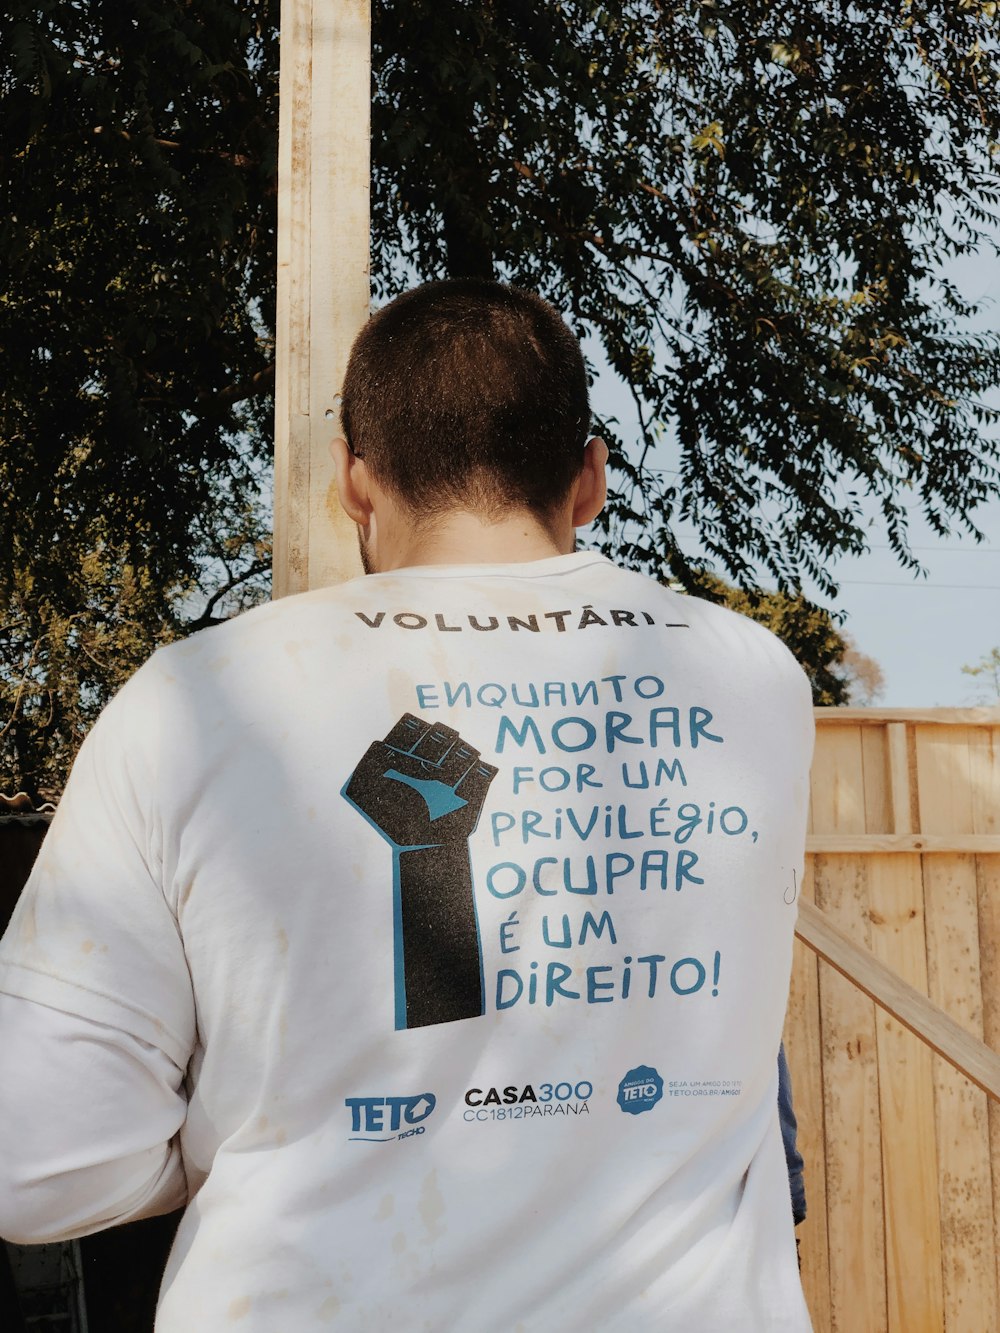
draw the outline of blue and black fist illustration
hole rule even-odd
[[[399,1029],[433,1025],[482,1015],[485,1009],[482,956],[467,841],[476,827],[488,789],[497,771],[451,728],[406,713],[385,738],[369,746],[342,793],[391,845],[393,855],[395,1028]]]

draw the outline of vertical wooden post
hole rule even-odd
[[[273,591],[275,597],[339,582],[361,572],[354,526],[339,509],[328,445],[339,429],[338,396],[352,339],[369,315],[370,87],[370,0],[282,0],[279,135],[275,465]]]

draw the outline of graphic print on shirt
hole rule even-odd
[[[795,864],[774,837],[774,819],[786,803],[772,787],[760,788],[755,765],[742,760],[739,746],[729,762],[731,705],[697,684],[679,689],[661,675],[623,673],[588,679],[447,679],[414,682],[415,707],[422,718],[441,708],[456,728],[475,735],[497,769],[488,807],[472,847],[487,979],[487,1007],[496,1013],[653,1001],[701,1009],[729,991],[724,906],[734,895],[757,892],[784,909]],[[710,1080],[699,1070],[701,1094],[738,1085],[729,1069],[712,1070]],[[671,1088],[696,1072],[671,1069]]]
[[[621,674],[586,680],[413,682],[415,711],[404,715],[384,740],[371,744],[341,792],[390,844],[393,862],[395,1026],[405,1030],[494,1013],[654,1001],[700,1008],[728,991],[723,905],[763,876],[766,896],[786,909],[796,867],[772,841],[773,816],[785,803],[773,790],[747,790],[757,777],[754,765],[728,764],[729,727],[715,700],[700,691],[679,695],[662,676]],[[670,1097],[740,1095],[734,1069],[681,1069],[667,1071]],[[427,720],[436,709],[448,709],[447,722]]]
[[[396,1030],[440,1024],[480,1016],[485,1012],[483,960],[468,845],[497,769],[481,760],[479,751],[464,741],[454,729],[406,713],[384,738],[370,745],[341,793],[392,847],[394,946],[394,1009]]]

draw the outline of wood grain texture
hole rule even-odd
[[[790,993],[785,1026],[785,1042],[798,1126],[798,1147],[803,1157],[807,1199],[807,1217],[797,1230],[800,1241],[803,1286],[816,1333],[831,1333],[829,1256],[824,1119],[822,1051],[819,1018],[819,961],[812,951],[797,940],[794,953]],[[815,895],[811,867],[807,867],[801,891],[802,897],[810,903]]]
[[[859,991],[873,1000],[884,1010],[993,1098],[1000,1101],[1000,1055],[970,1034],[857,940],[857,932],[849,933],[841,928],[833,911],[819,911],[801,901],[796,935]]]
[[[356,527],[339,506],[329,442],[340,432],[339,395],[353,339],[368,319],[370,296],[370,131],[371,29],[369,0],[313,0],[313,72],[311,91],[313,181],[309,223],[312,246],[310,273],[310,501],[308,514],[309,588],[324,587],[361,574]]]
[[[972,813],[972,831],[980,836],[1000,836],[1000,728],[976,728],[969,731],[969,776]]]
[[[879,1132],[879,1077],[873,1004],[861,991],[830,968],[819,968],[819,1034],[823,1073],[824,1126],[827,1139],[827,1222],[832,1333],[885,1333],[885,1237],[883,1221],[883,1178]],[[832,832],[865,833],[864,760],[860,728],[819,726],[812,771],[811,814],[813,837]],[[854,937],[868,938],[868,884],[863,857],[812,857],[816,904]],[[800,918],[813,905],[800,899]]]
[[[938,1057],[934,1058],[935,1108],[938,1131],[939,1186],[946,1329],[969,1333],[997,1327],[998,1315],[993,1228],[992,1175],[982,1167],[990,1158],[988,1105],[985,1095]],[[976,1039],[984,1037],[976,863],[972,855],[927,857],[923,864],[929,996]],[[975,828],[973,792],[987,784],[987,773],[973,773],[973,757],[983,736],[972,729],[920,728],[916,755],[921,827],[931,833]]]
[[[934,1086],[931,1050],[881,1009],[877,1019],[889,1333],[939,1333],[944,1325]],[[927,987],[921,860],[916,855],[907,857],[872,856],[869,862],[870,937],[873,954],[922,994]]]
[[[992,1048],[1000,1050],[1000,855],[976,857],[979,954],[984,1039]],[[973,829],[980,834],[1000,832],[1000,728],[976,728],[970,739],[970,785]],[[987,1108],[990,1145],[989,1174],[993,1198],[995,1282],[996,1302],[1000,1310],[1000,1104],[991,1100]],[[984,1175],[983,1165],[979,1163],[979,1170]]]
[[[977,889],[984,1039],[991,1046],[1000,1050],[1000,857],[977,858]],[[991,1099],[988,1108],[990,1154],[988,1162],[979,1164],[979,1172],[989,1177],[993,1196],[995,1284],[1000,1305],[1000,1196],[1000,1103]]]
[[[935,1110],[938,1138],[939,1190],[946,1329],[972,1333],[997,1326],[997,1302],[994,1278],[993,1203],[990,1173],[984,1169],[990,1155],[987,1097],[948,1063],[936,1056],[934,1060]],[[923,866],[927,927],[929,997],[978,1040],[983,1033],[976,869],[973,857],[929,858]]]
[[[1000,836],[995,834],[951,833],[935,835],[922,833],[917,834],[871,833],[855,834],[813,833],[806,837],[806,852],[828,855],[841,854],[925,853],[930,854],[969,853],[983,855],[1000,854]]]
[[[909,763],[907,728],[905,723],[893,722],[887,724],[886,729],[890,804],[893,832],[897,835],[907,835],[914,833],[914,826],[911,796],[911,777]]]
[[[831,968],[820,968],[819,999],[823,1079],[831,1314],[829,1323],[834,1333],[884,1333],[887,1326],[882,1164],[879,1119],[878,1070],[874,1008],[867,996]],[[844,929],[867,939],[867,871],[861,858],[815,858],[814,867],[817,903]],[[808,915],[809,903],[800,901],[800,919]]]
[[[803,892],[797,933],[822,959],[816,973],[800,955],[796,957],[786,1033],[799,1099],[800,1134],[814,1133],[817,1117],[814,1067],[802,1072],[818,1045],[824,1141],[822,1167],[806,1136],[810,1218],[802,1229],[804,1286],[818,1328],[984,1333],[1000,1330],[997,1225],[1000,1214],[1000,1035],[1000,712],[977,710],[819,710],[807,844],[822,915]],[[826,1204],[827,1265],[815,1212],[820,1190]],[[864,997],[878,1000],[877,1019]]]
[[[967,725],[996,727],[1000,726],[1000,706],[989,707],[921,709],[841,707],[815,707],[814,712],[817,724],[826,727],[841,725],[858,726],[883,726],[887,723],[894,722],[939,726]]]
[[[820,967],[817,978],[818,1011],[815,1019],[821,1054],[830,1314],[831,1333],[878,1332],[885,1327],[884,1230],[882,1211],[882,1179],[878,1113],[878,1077],[874,1010],[864,995],[830,968]],[[864,835],[867,827],[864,793],[864,752],[860,727],[825,727],[821,722],[817,729],[810,799],[810,842],[833,835]],[[811,857],[815,903],[827,910],[844,927],[867,938],[867,881],[861,857]],[[808,920],[813,903],[800,899],[800,919]]]
[[[352,340],[369,315],[370,17],[368,0],[282,0],[279,137],[274,536],[274,596],[279,596],[342,581],[361,573],[356,531],[337,503],[329,444],[339,431],[338,396]]]
[[[822,727],[818,728],[812,772],[810,803],[810,835],[813,842],[824,835],[866,835],[866,816],[864,794],[864,763],[860,727]]]
[[[892,817],[892,796],[887,738],[887,728],[861,727],[860,732],[862,755],[862,772],[865,818],[865,829],[867,834],[882,835],[893,830]]]

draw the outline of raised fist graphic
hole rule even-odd
[[[475,827],[488,789],[497,769],[481,761],[479,752],[463,741],[454,729],[422,720],[406,713],[381,742],[373,742],[357,766],[343,793],[393,846],[402,850],[468,839]]]
[[[384,739],[369,746],[344,788],[343,795],[389,843],[393,851],[395,1028],[400,1029],[431,1025],[484,1014],[482,957],[467,841],[477,824],[489,786],[497,772],[454,729],[405,714]]]

